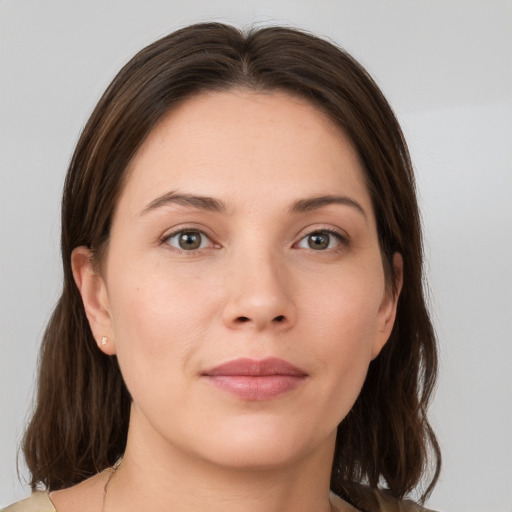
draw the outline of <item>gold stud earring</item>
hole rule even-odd
[[[101,340],[101,344],[102,346],[106,345],[108,341],[108,337],[104,336],[102,336]]]

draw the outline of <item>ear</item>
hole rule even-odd
[[[372,347],[372,359],[376,358],[388,340],[391,334],[395,320],[399,296],[403,285],[403,257],[398,253],[393,254],[393,271],[395,283],[394,289],[386,290],[385,295],[378,311],[378,317],[377,330],[374,343]]]
[[[83,245],[72,250],[71,263],[74,279],[81,295],[85,311],[91,330],[100,350],[109,355],[116,354],[115,343],[111,336],[112,330],[112,322],[110,306],[108,298],[106,283],[101,274],[93,269],[92,260],[92,251]]]

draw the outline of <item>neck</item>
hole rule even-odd
[[[127,512],[152,509],[161,511],[184,512],[196,512],[207,510],[211,512],[283,512],[330,511],[329,494],[330,473],[334,443],[334,435],[315,451],[289,461],[266,467],[227,467],[187,453],[155,435],[150,435],[146,430],[144,438],[140,425],[130,429],[125,456],[109,485],[106,501],[106,512]]]

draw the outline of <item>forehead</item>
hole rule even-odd
[[[166,115],[149,135],[131,162],[127,171],[127,184],[120,201],[129,202],[132,208],[140,208],[157,195],[167,190],[177,190],[223,198],[228,194],[234,202],[273,200],[279,202],[303,196],[319,195],[334,192],[355,195],[369,206],[369,199],[359,158],[347,136],[325,113],[304,99],[282,92],[252,92],[241,90],[202,93],[185,101]]]

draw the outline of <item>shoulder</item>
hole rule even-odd
[[[350,503],[358,510],[362,512],[435,512],[435,511],[425,508],[411,500],[400,500],[395,498],[383,491],[363,486],[355,486],[351,488],[351,492],[347,493],[346,501]],[[336,499],[330,499],[336,510],[338,510]],[[343,510],[341,506],[339,509]]]
[[[48,493],[44,491],[36,491],[28,498],[20,501],[0,510],[0,512],[56,512],[56,511],[48,496]]]

